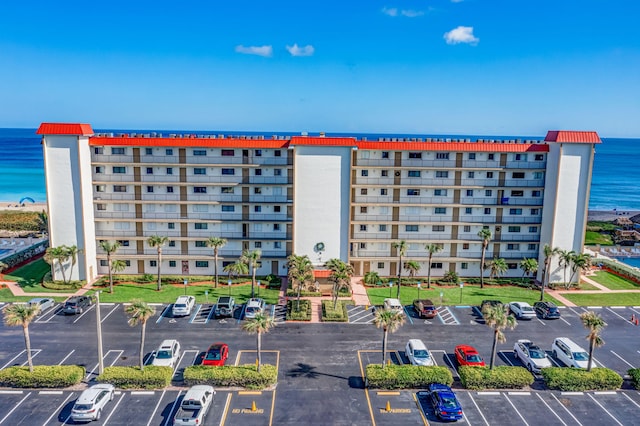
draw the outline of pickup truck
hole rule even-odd
[[[223,317],[233,317],[233,314],[235,306],[235,301],[233,297],[227,296],[220,296],[217,301],[216,306],[215,304],[214,314],[216,318]]]
[[[212,386],[204,385],[197,385],[190,388],[185,395],[178,410],[175,414],[173,424],[180,426],[195,426],[203,424],[204,418],[211,404],[216,393]]]

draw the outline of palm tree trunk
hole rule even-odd
[[[65,271],[64,270],[64,266],[61,260],[59,259],[58,258],[58,263],[60,267],[61,275],[62,273],[63,282],[65,283],[67,282],[66,277]]]
[[[480,288],[483,289],[484,283],[484,270],[485,258],[486,246],[487,245],[483,244],[481,257],[480,272],[480,280],[481,278],[480,284]]]
[[[257,370],[258,374],[260,372],[261,362],[261,334],[259,331],[257,334]]]
[[[218,286],[218,252],[217,247],[214,251],[214,271],[215,277],[214,288],[217,288]]]
[[[497,340],[498,330],[494,330],[494,332],[492,350],[490,365],[490,369],[493,369],[495,363],[495,359],[497,348]]]
[[[139,355],[140,368],[142,372],[144,369],[144,347],[145,339],[146,325],[146,321],[143,321],[141,325],[141,337]]]
[[[400,256],[399,259],[400,260],[398,268],[398,278],[397,289],[396,298],[399,299],[400,299],[400,293],[401,281],[402,261],[402,256]]]
[[[157,282],[157,291],[161,291],[161,255],[162,251],[160,247],[159,246],[157,253],[158,254],[157,276],[158,281]]]
[[[589,356],[588,362],[587,371],[591,371],[591,368],[593,360],[593,355],[595,344],[595,339],[591,338],[593,339],[590,339]]]
[[[432,255],[433,254],[429,253],[428,264],[428,284],[427,288],[430,289],[430,283],[431,269]]]
[[[387,338],[388,332],[386,328],[383,328],[383,334],[382,353],[382,368],[384,369],[386,365],[386,354],[387,342]]]
[[[27,356],[28,363],[29,369],[30,372],[33,373],[33,365],[31,353],[31,346],[29,333],[27,324],[23,324],[23,331]]]
[[[111,256],[112,255],[108,254],[108,258],[109,278],[109,292],[112,293],[113,293],[113,284],[112,265],[112,261]]]
[[[251,298],[254,298],[255,294],[255,281],[256,281],[255,277],[256,273],[256,269],[255,265],[256,264],[252,265],[252,281],[251,294]]]
[[[339,290],[339,286],[337,282],[336,282],[333,287],[333,295],[332,293],[333,301],[333,307],[335,311],[337,308],[338,294]]]

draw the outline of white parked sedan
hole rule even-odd
[[[526,302],[512,302],[508,305],[511,311],[518,319],[532,319],[536,317],[535,311],[531,305]]]
[[[44,312],[46,310],[51,308],[55,305],[55,301],[53,299],[49,298],[34,298],[30,300],[29,299],[28,305],[31,306],[38,306],[40,309],[40,313]]]
[[[539,373],[542,368],[551,367],[552,365],[544,350],[539,347],[529,340],[525,339],[519,339],[514,346],[514,354],[525,366],[528,370],[535,373]]]
[[[98,420],[102,417],[102,412],[107,402],[113,400],[115,389],[113,384],[97,384],[83,391],[72,407],[71,418],[74,422],[88,422],[94,420]]]
[[[152,365],[157,366],[169,366],[173,368],[177,365],[180,359],[181,352],[181,348],[179,342],[173,339],[167,339],[169,340],[164,340],[158,348],[153,354]]]
[[[410,339],[407,344],[405,350],[407,357],[412,365],[423,366],[434,366],[434,361],[432,357],[425,344],[421,340],[417,339]]]

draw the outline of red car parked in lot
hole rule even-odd
[[[467,345],[460,345],[455,347],[455,354],[457,362],[461,366],[480,366],[484,367],[485,363],[484,361],[475,348]]]
[[[219,366],[224,366],[229,354],[229,349],[227,344],[218,342],[211,345],[203,356],[202,361],[202,365]]]

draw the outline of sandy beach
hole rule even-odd
[[[640,214],[640,211],[634,210],[588,210],[588,221],[613,221],[618,218],[623,217],[630,218]]]
[[[47,209],[47,203],[37,203],[25,202],[21,205],[14,201],[0,201],[0,211],[23,211],[27,212],[28,211],[40,212]]]

